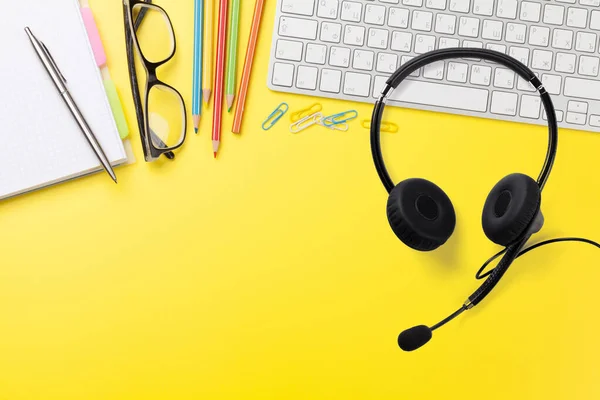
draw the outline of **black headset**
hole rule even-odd
[[[531,236],[541,230],[544,221],[541,211],[541,194],[551,172],[556,155],[558,142],[558,128],[555,110],[549,94],[533,71],[510,56],[492,50],[467,48],[449,48],[429,52],[412,59],[398,69],[387,81],[374,107],[370,133],[372,154],[378,175],[389,194],[387,205],[387,217],[393,231],[402,242],[412,249],[420,251],[432,251],[445,243],[453,233],[456,221],[455,211],[449,198],[442,189],[428,180],[416,178],[405,180],[396,185],[391,179],[384,162],[381,149],[380,136],[381,122],[386,102],[392,91],[412,73],[431,63],[456,58],[476,58],[498,63],[512,70],[535,87],[539,94],[547,116],[549,136],[546,157],[537,181],[522,173],[510,174],[498,182],[491,191],[483,207],[482,222],[484,232],[491,241],[506,248],[487,261],[477,274],[478,279],[486,278],[482,285],[471,295],[457,311],[433,326],[419,325],[402,332],[398,338],[398,345],[405,351],[415,350],[425,344],[431,339],[433,331],[455,318],[463,312],[479,304],[493,289],[516,258],[541,245],[562,241],[580,241],[600,247],[598,243],[583,238],[561,238],[551,240],[523,249]],[[495,269],[480,275],[487,265],[503,254]]]

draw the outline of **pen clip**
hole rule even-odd
[[[44,52],[45,52],[53,66],[53,67],[60,77],[64,85],[68,84],[66,79],[59,68],[50,52],[44,43],[44,42],[38,40]]]

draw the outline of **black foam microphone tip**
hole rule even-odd
[[[426,344],[432,337],[432,330],[427,326],[423,325],[419,325],[406,330],[401,333],[398,337],[398,344],[401,349],[405,351],[412,351],[417,349]]]

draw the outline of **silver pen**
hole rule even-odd
[[[25,30],[39,58],[52,80],[64,101],[80,128],[82,132],[106,171],[117,184],[117,178],[109,160],[88,124],[68,90],[66,80],[60,71],[49,51],[44,44],[34,36],[29,27],[26,27]]]

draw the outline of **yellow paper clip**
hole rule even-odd
[[[292,122],[296,122],[310,115],[312,115],[318,112],[322,111],[323,106],[319,103],[315,103],[308,108],[302,109],[291,114],[290,118]]]
[[[396,133],[400,130],[399,129],[398,125],[392,122],[384,121],[382,121],[381,124],[380,132],[391,133]],[[361,124],[363,128],[368,129],[370,130],[371,126],[371,120],[363,120]]]
[[[323,115],[319,112],[318,112],[311,115],[309,115],[294,123],[290,127],[290,132],[294,133],[298,133],[318,123],[322,119]]]
[[[262,129],[266,131],[272,128],[285,114],[288,111],[289,107],[287,103],[281,103],[265,120],[262,125]]]

